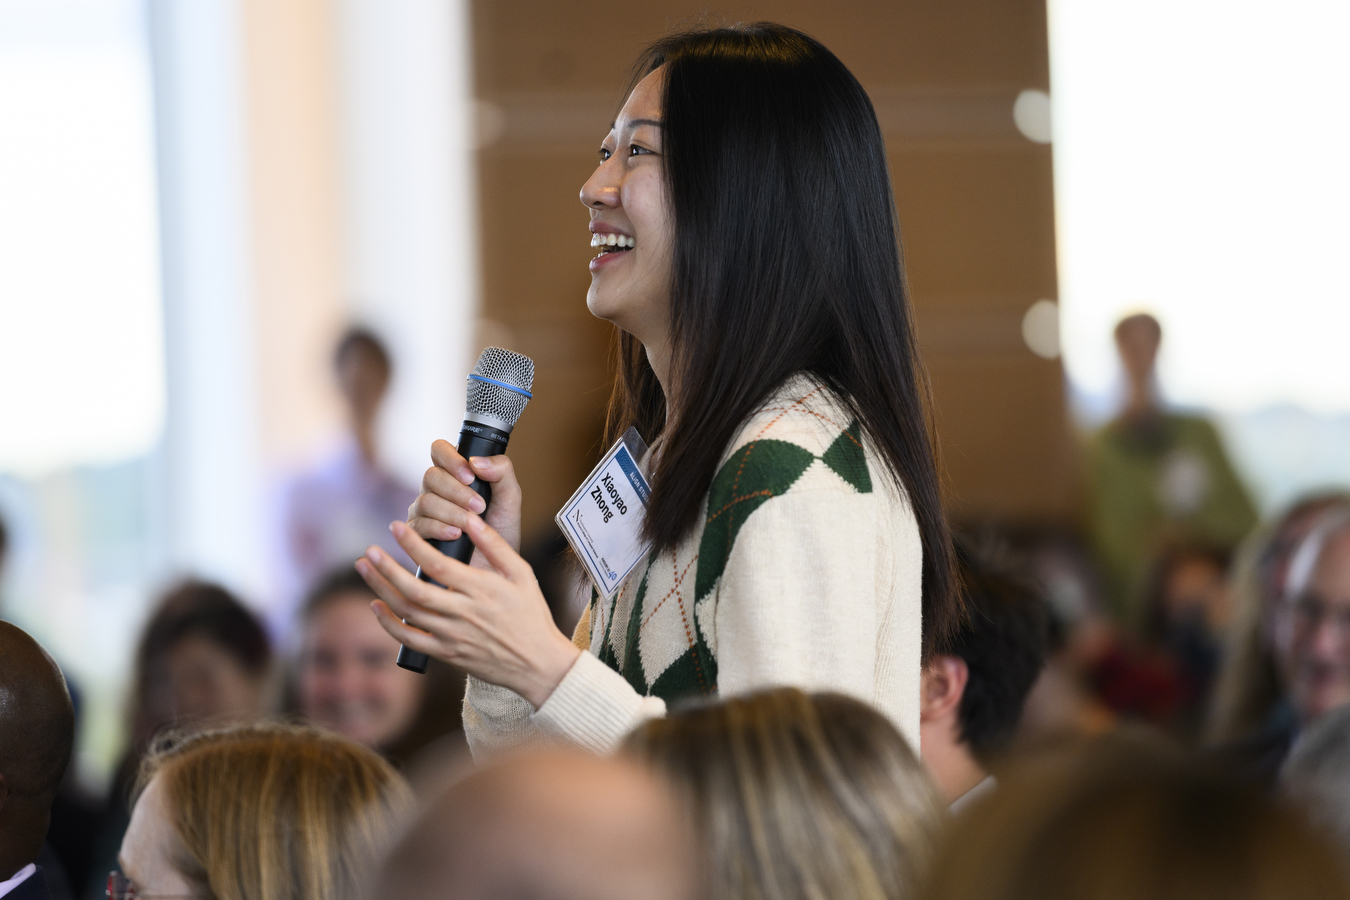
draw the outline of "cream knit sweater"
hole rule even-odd
[[[538,712],[514,692],[470,678],[464,702],[465,733],[476,758],[525,743],[562,739],[599,753],[609,753],[645,718],[664,716],[668,704],[689,697],[738,694],[779,685],[842,692],[873,704],[890,718],[918,753],[921,631],[921,545],[916,519],[906,499],[838,402],[813,380],[796,375],[746,422],[728,449],[703,505],[702,525],[671,551],[655,554],[635,570],[612,600],[593,599],[573,638],[585,650]]]

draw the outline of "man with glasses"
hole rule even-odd
[[[1272,612],[1271,641],[1279,672],[1296,720],[1305,724],[1350,701],[1350,513],[1340,508],[1329,511],[1292,557],[1285,597]]]
[[[1263,728],[1253,735],[1217,749],[1218,760],[1235,775],[1271,785],[1300,732],[1331,710],[1350,704],[1350,510],[1339,503],[1325,510],[1291,556],[1283,595],[1272,604],[1265,625],[1265,638],[1271,651],[1283,696]]]
[[[0,621],[0,897],[4,900],[52,900],[43,871],[35,865],[49,826],[50,809],[71,755],[74,736],[74,711],[64,678],[53,659],[24,630]]]

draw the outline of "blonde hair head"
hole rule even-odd
[[[158,777],[179,846],[176,866],[202,900],[355,900],[364,893],[364,878],[392,835],[394,825],[411,804],[411,794],[402,777],[380,756],[353,741],[308,727],[282,723],[236,727],[162,739],[151,749],[141,769],[138,791]]]
[[[915,896],[941,824],[943,806],[928,776],[903,737],[883,715],[862,702],[836,694],[807,694],[795,688],[781,688],[684,709],[646,723],[626,741],[626,751],[655,764],[686,794],[710,861],[713,899],[742,900],[888,900]]]

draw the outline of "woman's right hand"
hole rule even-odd
[[[458,538],[470,515],[482,514],[484,500],[469,487],[477,476],[492,486],[492,503],[484,518],[518,554],[520,546],[522,493],[511,462],[507,456],[477,457],[465,460],[448,441],[438,440],[430,447],[433,466],[425,472],[422,482],[422,492],[409,508],[408,525],[425,539],[446,541]],[[476,550],[470,564],[480,568],[493,568]]]

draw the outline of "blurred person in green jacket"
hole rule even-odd
[[[1090,528],[1115,618],[1125,626],[1138,627],[1142,618],[1142,596],[1153,565],[1166,548],[1190,543],[1231,550],[1257,523],[1257,514],[1249,495],[1233,470],[1214,425],[1205,418],[1164,411],[1156,391],[1154,370],[1162,333],[1158,320],[1146,313],[1125,317],[1115,328],[1115,340],[1128,381],[1127,402],[1118,416],[1093,435],[1089,447]]]

